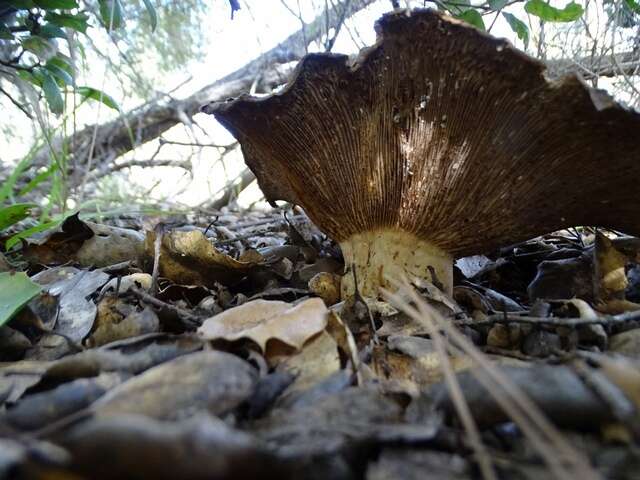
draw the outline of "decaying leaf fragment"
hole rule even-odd
[[[414,387],[417,392],[420,388],[441,381],[443,375],[442,360],[434,348],[431,340],[418,337],[406,336],[390,336],[387,345],[376,347],[373,352],[372,366],[378,378],[407,381],[407,387]],[[474,363],[470,357],[463,355],[452,356],[449,360],[454,371],[462,371],[472,367]]]
[[[293,306],[289,303],[278,301],[256,300],[244,304],[221,313],[206,320],[198,330],[200,337],[205,340],[220,340],[235,341],[241,339],[249,339],[256,343],[264,353],[267,349],[267,343],[271,340],[276,340],[298,350],[312,337],[324,330],[327,324],[329,312],[321,298],[311,298]]]
[[[28,239],[24,254],[31,261],[46,264],[62,264],[68,262],[74,262],[86,267],[103,267],[126,261],[138,261],[143,251],[144,234],[133,230],[79,220],[78,213],[69,217],[59,226],[43,233],[42,235]]]
[[[178,284],[191,285],[202,285],[214,288],[217,282],[227,283],[239,280],[261,263],[257,261],[244,261],[236,260],[215,248],[199,229],[190,231],[173,231],[163,235],[161,244],[160,261],[160,275],[169,279]],[[156,232],[150,231],[146,234],[145,245],[145,254],[148,259],[154,259],[154,247]]]
[[[138,414],[162,420],[185,418],[201,411],[207,411],[215,415],[223,414],[234,409],[251,395],[257,382],[257,373],[251,365],[238,357],[227,353],[214,351],[206,351],[185,355],[152,368],[118,386],[94,403],[92,410],[98,416],[122,414]]]
[[[91,478],[109,480],[117,478],[151,478],[159,480],[190,479],[210,479],[227,480],[247,478],[295,478],[285,469],[285,464],[249,434],[231,428],[222,421],[208,415],[200,415],[195,418],[180,422],[160,422],[137,415],[121,415],[111,418],[99,418],[74,428],[61,442],[73,455],[73,469],[83,474],[83,478]]]
[[[59,314],[54,330],[66,336],[76,342],[80,342],[90,331],[94,323],[97,311],[96,304],[88,297],[109,281],[109,276],[100,270],[88,271],[83,271],[70,267],[56,267],[56,268],[44,271],[32,277],[34,281],[43,286],[49,294],[59,297]]]
[[[88,346],[95,347],[107,344],[114,341],[138,336],[159,331],[160,325],[158,317],[152,309],[147,307],[139,311],[136,307],[124,302],[119,298],[111,296],[107,296],[101,300],[99,304],[96,318],[95,327],[86,342]]]

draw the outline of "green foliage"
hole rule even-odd
[[[69,9],[78,8],[79,6],[76,0],[33,0],[35,5],[44,9]]]
[[[510,26],[512,30],[516,33],[519,39],[523,41],[525,48],[528,46],[529,38],[529,30],[526,24],[520,20],[514,15],[507,12],[503,12],[502,14]]]
[[[43,92],[51,110],[51,112],[57,115],[62,113],[64,110],[64,101],[57,83],[53,76],[46,72],[43,73],[42,88]]]
[[[121,2],[118,0],[99,0],[99,9],[102,22],[106,29],[118,29],[122,27],[124,23],[123,11]]]
[[[529,42],[530,34],[527,24],[511,13],[503,10],[516,3],[525,2],[525,11],[529,14],[548,22],[571,22],[580,18],[584,12],[583,7],[577,3],[572,1],[563,8],[557,8],[553,6],[546,0],[518,0],[514,1],[506,0],[488,0],[484,3],[474,5],[468,0],[444,0],[438,3],[438,8],[480,29],[485,30],[483,16],[495,12],[501,13],[513,31],[527,48]],[[629,10],[640,13],[640,0],[623,0]]]
[[[18,203],[5,207],[0,207],[0,231],[1,231],[15,224],[29,216],[32,208],[36,207],[36,204]]]
[[[57,226],[63,222],[65,217],[61,217],[61,218],[54,220],[46,222],[42,222],[30,228],[24,230],[14,235],[8,240],[6,241],[5,246],[6,250],[9,250],[19,243],[23,239],[25,239],[35,234],[48,230]]]
[[[184,68],[190,61],[203,55],[210,48],[204,40],[205,33],[210,26],[202,23],[202,19],[207,17],[213,2],[198,0],[182,0],[178,2],[171,0],[131,0],[123,3],[126,18],[139,18],[135,25],[127,24],[124,28],[114,33],[115,38],[126,40],[122,42],[123,52],[134,61],[147,61],[151,55],[161,72],[174,72],[177,66]],[[155,16],[147,9],[154,6]],[[147,94],[140,90],[136,93]]]
[[[529,0],[525,5],[525,11],[528,13],[538,17],[542,20],[552,22],[571,22],[577,20],[583,15],[584,11],[583,7],[575,2],[571,2],[561,9],[552,6],[543,0]]]
[[[156,30],[158,21],[157,13],[153,5],[150,0],[143,0],[145,7],[146,8],[150,18],[150,22],[151,30],[154,31]]]
[[[61,27],[66,27],[84,34],[89,27],[89,16],[84,13],[70,14],[72,13],[65,13],[47,12],[45,16],[45,20],[54,25]]]
[[[496,11],[502,10],[509,2],[508,0],[488,0],[488,4],[490,8]]]
[[[49,198],[49,204],[53,203],[59,195],[62,189],[60,184],[64,175],[61,171],[62,159],[55,159],[48,168],[38,174],[16,193],[18,180],[22,178],[31,165],[34,154],[42,148],[42,143],[37,142],[30,152],[20,161],[11,174],[0,186],[0,203],[11,203],[7,206],[0,208],[0,231],[32,215],[32,210],[38,206],[31,203],[24,203],[16,202],[16,198],[25,195],[47,180],[52,179],[52,186]],[[63,214],[54,219],[49,217],[46,209],[41,209],[40,221],[35,225],[12,236],[4,245],[5,249],[9,250],[21,240],[34,234],[51,228],[62,222],[66,216],[62,207]],[[64,207],[67,198],[60,198],[59,202]]]
[[[102,103],[110,108],[120,111],[120,108],[115,100],[111,97],[105,93],[97,89],[90,87],[84,86],[80,86],[75,88],[75,93],[79,94],[84,100],[88,99],[92,99]]]
[[[41,292],[41,287],[30,280],[28,276],[22,272],[15,273],[11,272],[0,273],[0,326],[4,325],[32,299]]]
[[[119,29],[125,26],[125,10],[121,0],[98,0],[97,17],[90,8],[91,3],[75,0],[6,0],[7,4],[18,10],[14,13],[3,16],[0,22],[0,46],[6,51],[17,51],[17,55],[2,65],[13,68],[20,77],[41,91],[52,113],[58,115],[65,111],[65,94],[74,91],[74,82],[75,72],[70,58],[58,52],[57,39],[67,40],[65,29],[84,34],[92,27],[92,19],[96,20],[108,29]],[[108,95],[92,87],[76,87],[75,91],[83,100],[90,99],[100,101],[111,108],[118,109],[116,102]],[[158,18],[154,7],[150,0],[143,0],[145,10],[148,15],[153,30],[157,24]]]
[[[472,9],[468,9],[460,13],[455,15],[455,17],[460,19],[472,25],[481,30],[486,30],[481,14],[476,10]]]
[[[640,3],[636,0],[624,0],[624,2],[628,9],[637,14],[640,14]]]

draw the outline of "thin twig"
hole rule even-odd
[[[191,328],[198,327],[202,324],[202,319],[198,316],[193,314],[187,310],[165,302],[154,297],[140,288],[132,286],[129,290],[145,302],[150,304],[158,308],[173,311],[181,320],[185,322],[186,326]]]
[[[32,115],[28,112],[24,106],[20,104],[17,100],[14,99],[12,95],[1,87],[0,88],[0,93],[4,94],[8,99],[30,119],[33,120],[33,119]]]
[[[538,325],[560,326],[567,327],[578,327],[588,325],[600,325],[607,326],[615,324],[620,324],[636,320],[640,320],[640,310],[614,315],[606,315],[596,318],[582,318],[576,317],[572,318],[550,317],[542,317],[522,316],[511,313],[503,313],[491,315],[487,319],[476,322],[461,322],[462,325],[477,327],[497,324],[514,323],[522,323]]]

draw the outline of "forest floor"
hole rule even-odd
[[[147,229],[140,219],[126,218],[101,225],[70,217],[60,228],[24,243],[15,253],[0,255],[0,398],[0,478],[116,479],[328,478],[332,479],[513,478],[640,478],[640,239],[584,228],[558,232],[487,254],[457,260],[452,297],[425,280],[401,285],[397,294],[378,301],[340,301],[340,279],[345,267],[338,246],[319,232],[299,210],[268,212],[223,212],[210,224],[211,218],[185,217]]]

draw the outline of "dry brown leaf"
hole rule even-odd
[[[512,325],[495,324],[491,328],[488,333],[486,342],[488,346],[507,349],[517,348],[522,339],[522,331],[521,326],[516,324]]]
[[[338,314],[332,311],[330,313],[326,330],[333,338],[336,342],[339,348],[350,358],[351,366],[356,373],[359,383],[363,382],[360,370],[361,366],[359,358],[358,351],[354,337],[351,331],[338,315]]]
[[[308,284],[309,290],[316,295],[324,300],[328,307],[339,302],[340,300],[341,276],[327,272],[320,272],[311,279]]]
[[[31,261],[46,264],[63,264],[69,262],[77,263],[82,266],[99,267],[107,266],[126,261],[138,260],[143,251],[144,235],[134,230],[82,221],[76,214],[67,218],[62,224],[39,235],[29,238],[26,242],[24,253],[25,257]]]
[[[321,298],[312,298],[295,305],[279,301],[255,300],[226,311],[206,320],[197,331],[204,340],[220,340],[235,341],[241,339],[249,339],[253,341],[265,352],[268,340],[277,340],[296,349],[300,350],[307,340],[325,329],[328,319],[329,312]]]
[[[327,332],[323,332],[306,343],[300,352],[294,355],[284,356],[277,358],[270,358],[271,362],[278,362],[278,370],[292,373],[296,375],[295,381],[288,387],[281,397],[281,401],[285,401],[310,388],[324,380],[340,370],[341,366],[337,343]]]
[[[138,260],[143,252],[144,244],[144,235],[138,231],[90,222],[84,222],[87,227],[92,231],[94,235],[84,242],[76,254],[77,261],[84,266],[93,266],[100,267],[107,266],[127,261]]]
[[[604,303],[614,299],[624,299],[624,293],[628,283],[625,271],[625,266],[628,261],[627,256],[622,252],[617,249],[610,239],[601,233],[597,231],[595,242],[595,283],[596,295],[599,300]]]
[[[192,230],[190,231],[174,231],[163,235],[161,247],[160,266],[160,274],[176,283],[187,285],[203,285],[214,288],[217,282],[226,283],[239,280],[251,270],[261,264],[254,260],[250,261],[238,261],[216,249],[200,230]],[[151,260],[154,256],[154,245],[156,233],[148,230],[145,241],[145,256]]]
[[[618,299],[613,299],[603,303],[597,304],[597,308],[600,312],[611,315],[615,315],[640,310],[640,304],[628,300]]]
[[[613,335],[609,339],[609,351],[613,352],[633,358],[640,361],[640,329],[637,328]]]
[[[97,347],[118,340],[134,337],[144,334],[158,332],[160,327],[158,318],[154,311],[147,307],[140,311],[126,303],[117,297],[107,296],[102,299],[98,306],[98,312],[96,318],[94,330],[86,341],[87,345],[91,347]]]
[[[632,401],[637,409],[640,409],[640,363],[632,360],[626,357],[614,357],[599,355],[596,357],[600,368],[607,378],[625,393],[628,399]]]
[[[189,416],[200,410],[207,410],[214,415],[220,415],[234,409],[249,397],[254,390],[258,377],[257,373],[249,363],[231,354],[215,351],[204,351],[184,355],[151,368],[114,388],[92,405],[92,411],[98,416],[121,414],[139,414],[158,419],[177,419]]]
[[[90,296],[110,279],[108,274],[98,270],[89,271],[76,269],[72,267],[57,267],[52,269],[43,271],[32,277],[34,281],[42,286],[50,294],[59,298],[59,314],[54,328],[55,332],[66,335],[74,341],[79,342],[86,337],[92,329],[97,312],[97,308]]]
[[[418,387],[432,384],[442,380],[443,373],[441,360],[433,346],[431,340],[418,337],[402,336],[390,337],[388,345],[375,348],[373,354],[373,367],[379,378],[406,380]],[[452,367],[456,372],[465,370],[475,365],[467,355],[449,357]]]

